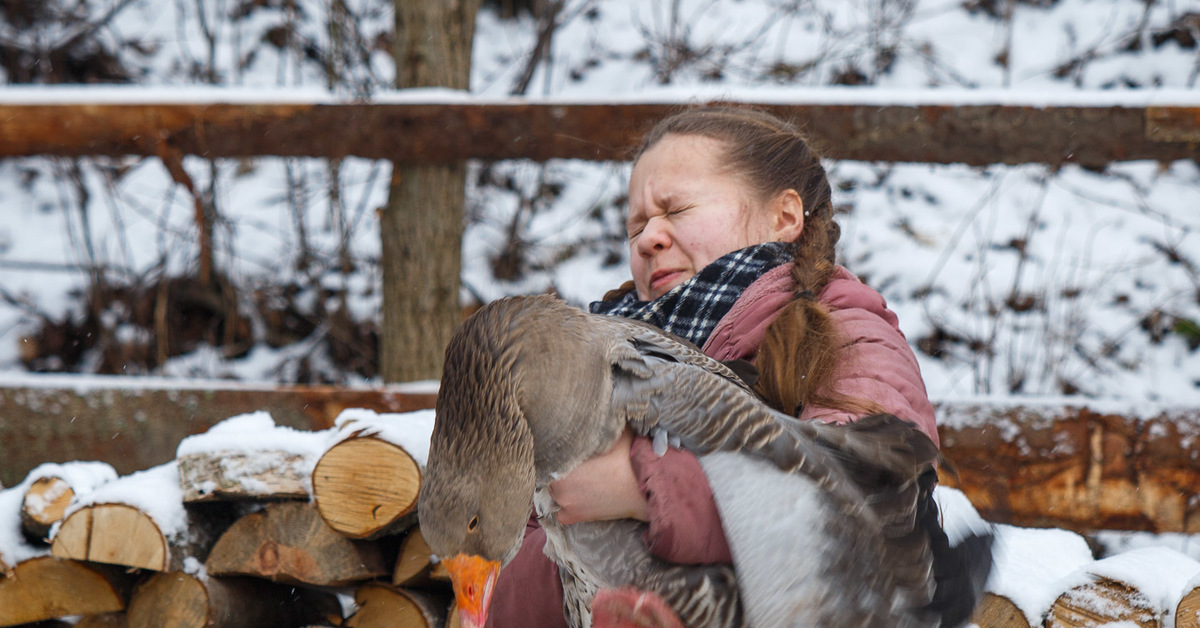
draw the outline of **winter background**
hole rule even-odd
[[[159,377],[353,385],[378,384],[376,354],[381,302],[378,211],[385,203],[391,165],[381,161],[266,158],[183,162],[212,217],[222,302],[193,298],[199,245],[192,196],[173,182],[159,159],[131,158],[11,158],[0,162],[0,379],[37,385],[29,373],[115,374]],[[828,161],[842,235],[840,260],[887,297],[915,351],[934,400],[1066,398],[1148,417],[1162,406],[1200,406],[1200,166],[1195,161],[1114,163],[1102,170],[1038,165],[980,167]],[[654,99],[687,102],[709,97],[783,99],[815,90],[874,90],[882,101],[924,90],[922,98],[961,98],[964,89],[1022,100],[1077,95],[1098,102],[1164,88],[1200,93],[1200,2],[1171,0],[607,0],[492,0],[477,17],[470,96],[483,98]],[[365,101],[392,99],[391,0],[14,0],[0,6],[0,103],[96,97],[173,101],[259,98]],[[581,306],[628,278],[623,216],[628,165],[562,161],[469,164],[461,300],[465,309],[505,295],[554,291]],[[1025,558],[1046,558],[1063,572],[1043,575],[1049,583],[1089,559],[1087,547],[1064,531],[1010,531],[1008,562],[1025,578],[1008,586],[1037,597]],[[1192,537],[1111,534],[1100,537],[1111,553],[1162,543],[1200,559],[1200,545]],[[1126,554],[1147,575],[1144,590],[1163,580],[1157,557]],[[156,337],[156,298],[169,292],[165,316],[175,324],[166,340]]]

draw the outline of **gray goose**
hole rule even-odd
[[[484,307],[462,325],[448,345],[427,466],[418,502],[421,533],[450,572],[464,626],[483,626],[498,571],[516,555],[532,507],[547,533],[546,553],[559,565],[568,626],[590,627],[590,601],[597,590],[630,585],[659,594],[689,627],[800,626],[933,627],[942,622],[929,533],[918,524],[938,452],[932,442],[908,423],[881,414],[844,427],[798,420],[768,408],[728,367],[655,327],[626,319],[586,314],[550,296],[503,298]],[[650,556],[640,539],[645,524],[628,520],[559,525],[547,486],[589,457],[607,450],[627,426],[638,434],[655,436],[656,450],[665,438],[698,455],[715,495],[735,566],[680,566]],[[972,582],[983,583],[976,568]]]

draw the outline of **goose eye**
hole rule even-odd
[[[473,533],[476,532],[479,526],[479,520],[478,516],[474,516],[469,520],[467,528],[469,533]]]

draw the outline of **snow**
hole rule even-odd
[[[675,105],[716,100],[771,105],[979,106],[994,105],[1037,108],[1058,107],[1143,108],[1157,106],[1200,107],[1200,91],[1165,88],[1150,89],[1046,91],[1042,89],[962,88],[864,88],[836,86],[812,87],[787,87],[777,86],[728,88],[727,86],[657,86],[626,93],[611,93],[601,97],[577,95],[517,96],[476,95],[468,91],[443,88],[416,88],[400,90],[379,90],[372,94],[372,104],[437,105],[567,105],[620,104],[625,105],[662,104]],[[0,92],[0,105],[212,105],[221,104],[244,105],[269,104],[302,105],[354,104],[357,99],[313,87],[259,88],[204,86],[76,86],[72,85],[32,86],[12,85]]]
[[[1091,550],[1082,536],[1066,530],[1027,528],[997,524],[993,552],[993,571],[985,587],[986,591],[1008,598],[1022,611],[1031,626],[1041,625],[1041,620],[1059,595],[1073,583],[1068,580],[1077,570],[1093,563]]]
[[[77,461],[59,464],[46,463],[34,468],[18,485],[0,490],[0,564],[13,566],[22,561],[49,553],[49,546],[31,544],[23,535],[20,515],[24,500],[25,493],[37,480],[48,477],[57,477],[63,480],[70,486],[76,497],[85,496],[117,477],[115,470],[108,463]]]
[[[329,435],[325,433],[300,430],[285,426],[277,426],[268,411],[258,411],[229,418],[216,424],[203,433],[186,437],[180,443],[176,451],[176,457],[194,454],[223,452],[247,455],[265,451],[280,452],[306,457],[315,465],[316,460],[324,453]]]
[[[1174,612],[1180,598],[1186,592],[1185,588],[1200,572],[1200,562],[1169,549],[1161,547],[1146,547],[1126,551],[1082,566],[1064,579],[1070,588],[1086,584],[1102,578],[1124,583],[1137,589],[1141,600],[1155,613],[1165,613],[1167,625],[1174,625]],[[1102,607],[1104,602],[1100,600],[1089,600]]]
[[[335,420],[334,434],[329,443],[330,447],[349,438],[372,436],[402,448],[423,468],[427,465],[430,442],[434,424],[435,414],[433,410],[421,410],[403,413],[377,413],[373,410],[358,408],[349,408],[342,411]]]
[[[64,514],[64,521],[77,511],[88,506],[102,504],[125,504],[133,507],[145,514],[153,521],[165,538],[171,539],[182,538],[188,533],[188,523],[176,462],[168,463],[127,475],[105,484],[95,490],[72,501]],[[56,535],[59,524],[51,532],[51,537]]]

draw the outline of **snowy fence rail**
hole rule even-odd
[[[266,155],[389,159],[396,163],[450,163],[471,159],[547,159],[622,160],[640,133],[684,101],[589,102],[520,99],[483,101],[453,94],[415,91],[380,96],[371,104],[347,104],[316,94],[144,90],[89,90],[50,93],[17,90],[0,100],[0,157],[39,155],[161,155],[180,152],[212,158]],[[1194,92],[1075,92],[1063,95],[947,90],[869,91],[825,89],[741,94],[713,94],[710,99],[752,103],[799,122],[828,158],[872,161],[986,164],[999,163],[1074,163],[1098,168],[1112,161],[1200,159],[1200,101]]]

